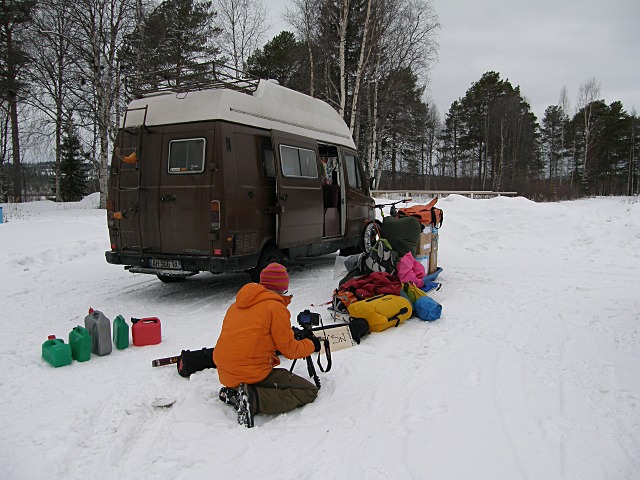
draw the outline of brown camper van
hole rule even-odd
[[[160,91],[133,99],[124,115],[115,146],[109,177],[107,210],[111,250],[105,253],[108,263],[123,265],[131,272],[154,274],[164,281],[176,280],[203,271],[214,273],[248,271],[255,277],[266,264],[272,262],[362,248],[366,225],[374,218],[373,200],[370,195],[350,132],[343,120],[329,105],[319,100],[268,81],[255,79],[235,83],[217,82],[202,89],[190,91]]]

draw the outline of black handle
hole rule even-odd
[[[170,201],[176,201],[177,197],[174,195],[165,195],[161,196],[161,201],[167,202]]]

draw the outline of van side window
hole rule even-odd
[[[318,173],[316,155],[315,151],[306,149],[281,145],[280,148],[283,176],[288,177],[295,177],[318,178]]]
[[[206,140],[203,138],[188,139],[174,140],[169,142],[169,149],[168,170],[170,174],[177,174],[200,173],[204,172],[205,150]]]
[[[262,143],[260,146],[260,154],[262,165],[263,174],[268,177],[275,178],[276,174],[275,169],[275,162],[274,155],[272,147],[268,144]]]
[[[355,156],[349,154],[345,155],[349,185],[354,188],[362,190],[363,186],[362,175],[358,166]]]

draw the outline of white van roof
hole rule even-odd
[[[152,126],[187,123],[200,121],[221,120],[272,130],[277,130],[311,138],[316,140],[355,148],[350,131],[343,119],[333,108],[323,101],[284,87],[270,81],[260,80],[257,89],[251,94],[224,88],[201,90],[183,93],[165,92],[133,100],[129,105],[126,121],[128,127],[143,124],[144,110],[130,110],[148,107],[145,125]]]

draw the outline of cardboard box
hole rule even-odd
[[[425,273],[427,274],[429,273],[430,261],[430,255],[423,255],[421,256],[417,256],[416,259],[419,262],[423,265],[425,269]]]
[[[420,238],[415,254],[415,258],[422,256],[429,255],[432,245],[432,236],[430,228],[428,233],[424,233],[424,231],[420,234]]]
[[[436,271],[438,267],[437,262],[439,237],[438,233],[432,233],[431,236],[432,239],[431,244],[431,250],[429,262],[428,274],[432,274]]]

